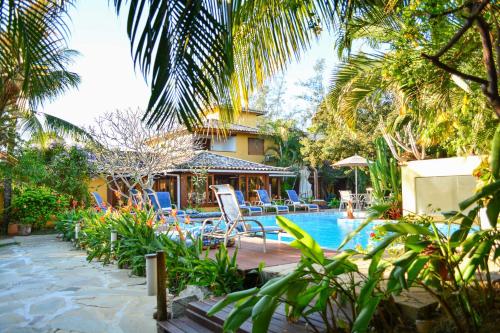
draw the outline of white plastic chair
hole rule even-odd
[[[352,192],[348,190],[342,190],[344,191],[339,191],[340,197],[340,202],[338,211],[339,211],[344,208],[344,209],[347,207],[348,203],[353,201],[352,194]],[[354,202],[353,203],[354,205]]]

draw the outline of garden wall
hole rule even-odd
[[[472,176],[473,170],[479,165],[481,161],[480,157],[474,156],[468,157],[459,157],[416,161],[412,161],[402,166],[402,186],[403,208],[405,216],[410,213],[425,214],[432,214],[439,210],[444,211],[459,210],[458,203],[463,200],[469,197],[474,193],[477,183],[476,179]]]

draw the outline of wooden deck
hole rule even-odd
[[[263,251],[263,243],[261,238],[257,237],[241,237],[241,246],[238,250],[237,261],[240,270],[246,271],[258,268],[260,263],[264,262],[266,267],[276,266],[280,265],[296,263],[300,260],[301,255],[300,250],[293,248],[288,244],[283,242],[279,242],[274,240],[267,240],[267,250],[265,254]],[[231,256],[235,252],[236,247],[231,247],[227,249]],[[217,249],[210,250],[210,257],[214,258]],[[335,251],[324,251],[328,255],[333,255]]]
[[[169,333],[174,333],[197,332],[197,333],[222,332],[222,327],[229,313],[232,309],[232,306],[227,307],[211,317],[207,317],[207,312],[219,299],[208,300],[190,303],[186,311],[185,316],[173,319],[168,321],[158,322],[158,332]],[[297,322],[293,323],[288,322],[284,312],[284,306],[279,306],[277,310],[272,317],[268,332],[275,333],[291,332],[296,333],[301,333],[312,332],[303,319],[301,319]],[[308,318],[315,327],[321,331],[325,329],[324,324],[319,315],[313,314]],[[251,318],[243,323],[238,331],[240,333],[248,333],[252,332],[252,325]]]

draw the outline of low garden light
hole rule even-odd
[[[81,230],[81,226],[80,222],[77,222],[75,225],[75,230],[74,228],[75,236],[75,240],[78,240],[79,238],[79,233]]]
[[[145,255],[146,261],[146,275],[147,295],[149,296],[153,296],[157,294],[157,257],[156,253],[152,254],[149,254]]]
[[[112,230],[111,233],[111,250],[114,250],[116,241],[117,241],[117,232],[116,230]]]

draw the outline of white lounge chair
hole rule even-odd
[[[262,223],[256,220],[244,218],[240,208],[233,188],[227,184],[221,185],[211,185],[210,187],[214,192],[217,201],[222,214],[221,218],[217,220],[213,219],[208,219],[203,222],[201,229],[201,233],[202,237],[210,237],[222,239],[225,245],[232,239],[237,238],[239,242],[241,236],[246,235],[260,236],[263,240],[263,251],[266,252],[266,235],[270,233],[278,234],[278,239],[281,238],[282,229],[277,226],[263,226]]]

